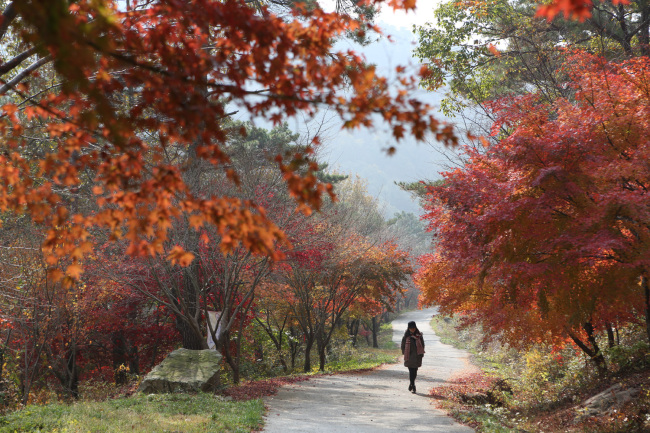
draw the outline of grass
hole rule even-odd
[[[39,406],[32,406],[0,417],[0,433],[29,432],[103,433],[140,432],[181,432],[185,433],[204,432],[247,432],[260,427],[265,407],[260,399],[236,402],[224,400],[211,394],[171,394],[149,395],[138,394],[131,397],[97,402],[80,402],[71,405],[56,403]]]
[[[345,360],[334,361],[326,364],[326,372],[341,372],[354,370],[371,369],[383,364],[396,362],[399,355],[395,353],[397,350],[373,349],[363,349],[359,349],[353,358]]]
[[[147,395],[139,394],[100,401],[82,400],[73,404],[55,403],[28,406],[23,409],[0,416],[0,433],[37,432],[67,433],[180,432],[186,433],[235,432],[248,432],[259,429],[263,424],[262,418],[265,410],[261,396],[273,394],[279,386],[297,380],[307,380],[301,377],[288,377],[249,382],[227,390],[228,399],[210,394],[169,394]],[[341,372],[370,369],[385,363],[396,362],[400,352],[392,341],[392,328],[390,324],[383,324],[379,336],[379,349],[363,347],[352,348],[349,344],[341,346],[336,359],[326,365],[326,372]]]
[[[326,372],[343,372],[347,371],[371,369],[387,363],[396,363],[399,357],[400,351],[392,339],[393,333],[392,325],[388,322],[381,325],[378,337],[378,342],[379,348],[366,347],[361,344],[354,348],[347,344],[341,347],[337,348],[337,357],[326,364],[325,368]]]
[[[479,429],[478,431],[485,433],[511,433],[516,430],[509,426],[504,425],[501,416],[495,414],[491,408],[481,407],[471,411],[455,410],[451,412],[454,417],[462,423]]]

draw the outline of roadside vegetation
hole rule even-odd
[[[536,345],[527,350],[517,350],[495,341],[487,343],[479,326],[459,328],[459,320],[437,315],[431,322],[442,342],[470,351],[473,355],[473,362],[481,368],[481,373],[453,378],[448,386],[433,388],[432,395],[438,405],[459,421],[485,433],[516,432],[578,433],[582,432],[601,433],[650,432],[650,348],[643,340],[642,329],[623,329],[619,333],[620,344],[602,351],[610,370],[604,375],[575,347],[569,345],[560,350],[553,350],[550,346]],[[597,415],[581,417],[581,403],[616,384],[620,384],[625,388],[639,389],[638,397],[622,405],[605,408]]]
[[[29,405],[0,415],[0,433],[29,432],[64,432],[71,433],[102,432],[108,433],[137,432],[164,432],[177,431],[185,433],[202,432],[248,432],[262,428],[265,408],[261,398],[275,393],[280,386],[309,379],[312,375],[341,373],[374,368],[382,364],[396,362],[400,352],[392,341],[392,328],[390,323],[383,323],[378,334],[379,347],[375,348],[363,337],[354,348],[350,340],[342,334],[333,340],[330,360],[322,373],[316,365],[308,374],[300,371],[295,374],[273,376],[274,368],[266,368],[258,363],[259,372],[254,379],[242,381],[239,385],[234,385],[226,373],[224,386],[217,393],[144,395],[135,391],[141,378],[132,374],[127,384],[118,386],[104,382],[85,382],[80,388],[80,398],[75,401],[67,400],[44,389],[34,395]],[[253,365],[246,365],[247,371],[253,371]]]

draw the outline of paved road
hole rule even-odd
[[[431,388],[445,382],[452,374],[472,370],[467,353],[441,343],[428,324],[435,310],[428,309],[402,314],[393,323],[393,340],[400,343],[408,321],[415,320],[424,335],[426,353],[416,381],[418,394],[408,392],[408,370],[400,363],[384,366],[369,373],[320,377],[281,388],[276,395],[265,399],[268,410],[263,431],[269,433],[304,432],[315,433],[328,433],[351,432],[360,433],[425,432],[470,433],[473,429],[458,424],[442,412],[433,408],[428,392]]]

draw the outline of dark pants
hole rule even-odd
[[[409,377],[411,386],[412,385],[414,385],[415,380],[417,376],[418,367],[414,368],[408,367],[409,371]]]

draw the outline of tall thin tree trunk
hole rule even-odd
[[[644,56],[650,56],[650,23],[649,25],[650,17],[650,6],[646,3],[641,10],[641,18],[640,22],[643,23],[641,28],[638,31],[638,35],[641,54]]]
[[[305,352],[304,368],[304,372],[307,373],[311,371],[311,350],[313,346],[314,341],[314,337],[310,336],[306,341]]]
[[[221,342],[220,350],[230,368],[233,375],[233,383],[238,384],[240,380],[238,367],[231,353],[230,344],[230,332],[226,330],[223,334],[224,339],[221,339],[222,343]]]
[[[138,346],[131,341],[128,348],[129,368],[130,373],[136,375],[140,375],[139,363],[140,361],[139,355]]]
[[[321,335],[317,339],[317,350],[319,357],[319,369],[320,371],[324,371],[325,364],[326,360],[326,345],[324,340]]]
[[[296,358],[299,351],[300,347],[299,335],[295,327],[291,326],[290,325],[289,330],[291,338],[288,339],[290,354],[291,371],[294,371]]]
[[[616,344],[613,327],[612,327],[611,323],[607,322],[606,324],[606,328],[608,339],[608,348],[612,348],[617,345]]]
[[[649,344],[650,342],[650,284],[648,284],[648,277],[645,275],[641,275],[641,287],[643,287],[643,293],[645,296],[645,328]]]
[[[372,317],[372,334],[373,348],[379,348],[378,341],[378,337],[380,321],[379,320],[378,321],[376,316]]]
[[[239,321],[239,326],[237,332],[236,352],[232,364],[230,364],[233,369],[233,383],[238,384],[240,380],[240,368],[241,348],[241,344],[243,337],[243,331],[245,318],[248,312],[251,307],[253,302],[253,298],[252,297],[247,306],[241,313]]]
[[[124,333],[122,330],[113,332],[111,340],[112,340],[112,358],[114,377],[114,381],[116,385],[119,385],[127,383],[127,377],[125,369],[127,359]]]
[[[358,319],[352,319],[350,324],[348,327],[350,337],[351,335],[352,341],[352,347],[356,347],[357,340],[359,328],[360,319],[356,318]]]
[[[79,384],[78,370],[77,357],[77,348],[75,343],[73,341],[72,347],[70,351],[66,365],[66,370],[67,380],[64,385],[69,395],[75,399],[79,398],[78,386]]]

